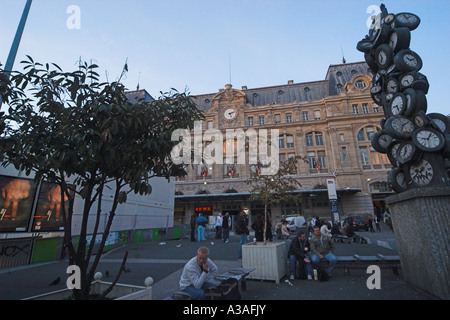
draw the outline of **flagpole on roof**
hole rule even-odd
[[[12,70],[19,46],[24,29],[30,9],[32,2],[32,0],[27,0],[15,35],[5,66],[3,71],[7,73],[8,80],[9,79],[10,73]],[[0,99],[0,106],[1,108],[2,101],[1,96]]]

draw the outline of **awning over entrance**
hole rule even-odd
[[[175,195],[175,200],[178,202],[189,202],[193,200],[198,201],[225,201],[248,200],[252,194],[251,192],[245,192],[243,193],[233,193],[211,194],[206,194],[184,195]],[[306,197],[319,197],[323,196],[328,197],[328,189],[310,189],[308,190],[296,190],[292,192],[299,193]],[[337,191],[338,195],[349,195],[361,192],[361,188],[338,188]]]

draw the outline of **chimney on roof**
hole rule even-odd
[[[242,90],[247,90],[247,86],[245,84],[243,87],[242,85]]]
[[[288,84],[293,84],[294,82],[294,80],[288,80]]]

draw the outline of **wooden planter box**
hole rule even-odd
[[[252,243],[242,245],[242,258],[243,268],[257,268],[247,276],[247,279],[269,280],[273,280],[278,284],[283,276],[286,275],[286,265],[287,254],[285,242],[268,242],[265,244],[261,242]]]

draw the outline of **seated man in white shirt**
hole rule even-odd
[[[188,261],[183,270],[179,284],[181,290],[190,294],[192,300],[201,300],[205,299],[205,289],[215,286],[216,284],[207,281],[214,279],[217,274],[218,268],[208,257],[209,253],[209,249],[206,247],[200,247],[197,252],[197,256]]]

